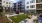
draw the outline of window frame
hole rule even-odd
[[[8,4],[8,2],[5,3]]]
[[[35,0],[31,0],[30,3],[35,3]]]
[[[38,0],[38,3],[42,2],[42,0]]]
[[[26,7],[29,8],[29,6]]]
[[[35,8],[35,5],[30,5],[30,8]]]
[[[29,1],[26,3],[29,4]]]
[[[42,8],[42,4],[37,6],[39,7],[37,8]]]

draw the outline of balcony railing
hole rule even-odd
[[[41,3],[42,1],[42,0],[36,0],[37,3]]]
[[[37,10],[42,10],[42,8],[37,8]]]

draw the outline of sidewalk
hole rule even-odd
[[[18,15],[19,14],[15,14],[15,13],[11,15],[9,14],[5,14],[5,16],[9,17]]]
[[[19,13],[19,15],[23,14],[25,13]]]
[[[38,17],[33,15],[31,19],[26,18],[25,20],[27,20],[26,23],[34,23],[34,21],[32,20],[37,19],[37,18]]]

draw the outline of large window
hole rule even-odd
[[[31,5],[30,8],[35,8],[35,5]]]
[[[5,3],[5,2],[6,1],[2,2]]]
[[[29,1],[26,3],[29,4]]]
[[[35,3],[35,0],[31,0],[30,3]]]
[[[29,8],[29,6],[26,7]]]
[[[42,13],[42,10],[37,10],[38,15],[39,14]]]
[[[36,13],[36,10],[30,10],[30,13],[34,13],[32,14]]]
[[[5,3],[8,4],[8,2]]]
[[[38,4],[38,8],[42,8],[42,4]]]
[[[42,0],[38,0],[38,3],[42,2]]]

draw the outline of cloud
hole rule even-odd
[[[14,2],[20,1],[18,0],[14,0]]]
[[[15,2],[14,3],[20,0],[9,0],[11,1]]]

